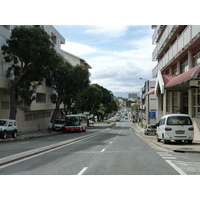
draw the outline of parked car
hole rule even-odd
[[[0,136],[4,139],[8,138],[7,137],[7,135],[12,135],[13,138],[16,138],[17,134],[17,124],[16,120],[6,119],[0,119]]]
[[[59,131],[61,131],[65,124],[65,119],[56,119],[54,125],[54,130]]]
[[[89,126],[94,126],[94,121],[90,120],[89,121]]]
[[[151,133],[155,135],[156,135],[157,126],[155,125],[150,124],[146,126],[145,126],[144,130],[144,134],[147,135],[149,135]]]
[[[166,115],[162,117],[157,125],[157,134],[156,132],[157,138],[157,142],[160,142],[162,139],[164,144],[165,144],[169,141],[174,140],[178,142],[179,141],[186,141],[191,144],[194,138],[194,129],[192,121],[189,115],[185,114],[169,114],[171,115]]]

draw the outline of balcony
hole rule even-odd
[[[165,67],[184,51],[189,46],[197,39],[200,37],[200,25],[191,25],[193,26],[188,26],[177,39],[165,54],[163,57],[155,67],[152,71],[152,77],[157,77],[157,74],[160,69],[162,71],[164,67]]]

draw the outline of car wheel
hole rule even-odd
[[[162,136],[163,144],[167,144],[167,140],[164,138],[164,135]]]
[[[7,138],[7,134],[5,130],[2,135],[2,138],[5,139]]]
[[[160,138],[159,140],[157,133],[156,135],[157,137],[157,142],[160,142]]]
[[[188,144],[192,144],[193,140],[188,140]]]
[[[145,134],[148,135],[148,132]]]
[[[12,136],[14,137],[12,138],[16,138],[17,136],[17,132],[15,131]]]

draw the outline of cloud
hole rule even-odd
[[[121,25],[115,26],[110,26],[106,25],[108,26],[92,26],[91,29],[86,30],[85,33],[88,34],[102,35],[107,37],[111,37],[118,38],[122,36],[124,36],[128,29],[128,26],[123,25],[119,26]]]
[[[127,50],[120,49],[116,50],[100,49],[100,47],[96,48],[92,46],[86,45],[82,43],[70,42],[66,42],[66,44],[62,45],[62,49],[66,50],[68,52],[78,56],[84,59],[93,68],[90,69],[91,77],[90,76],[91,83],[97,83],[102,86],[110,90],[114,93],[125,92],[136,92],[140,91],[145,81],[138,78],[151,79],[152,77],[152,70],[155,66],[155,63],[152,62],[152,58],[153,46],[151,43],[151,37],[144,37],[146,38],[136,40],[132,40],[126,41],[128,47],[132,47]],[[125,33],[127,26],[122,26],[118,27],[94,26],[93,29],[87,30],[87,34],[107,34],[107,36],[115,35],[115,37],[120,37]]]
[[[61,48],[66,51],[73,54],[82,57],[80,56],[88,55],[90,54],[97,53],[97,49],[93,47],[91,47],[87,45],[79,43],[73,42],[68,42],[66,41],[64,45],[61,45]]]

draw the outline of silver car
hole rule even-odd
[[[147,135],[151,134],[152,133],[154,135],[156,135],[157,127],[156,125],[152,125],[151,124],[147,125],[144,129],[144,134]]]

